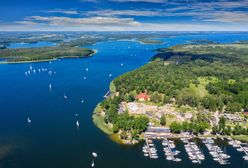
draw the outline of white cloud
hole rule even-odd
[[[27,18],[26,19],[26,20],[34,22],[43,23],[50,25],[70,26],[74,26],[91,25],[121,25],[126,26],[124,25],[133,26],[138,26],[141,24],[132,18],[126,18],[108,17],[96,17],[80,18],[62,17],[56,17],[52,16],[48,17],[38,16],[32,16]]]
[[[235,23],[248,23],[248,13],[234,12],[215,12],[208,16],[204,16],[206,17],[205,21],[213,21],[218,22]],[[248,27],[247,28],[248,30]]]
[[[78,0],[81,2],[89,2],[96,3],[98,1],[96,0]]]
[[[75,10],[69,10],[59,9],[55,9],[53,10],[43,11],[46,13],[60,13],[64,14],[73,15],[79,14],[79,12]]]
[[[109,1],[118,2],[141,2],[154,3],[162,3],[167,1],[165,0],[111,0]]]
[[[159,16],[163,14],[158,10],[113,10],[109,9],[107,10],[102,10],[90,11],[85,14],[87,15],[104,16]]]
[[[247,29],[248,23],[244,25],[244,24],[235,25],[225,24],[194,24],[186,23],[182,24],[178,23],[172,24],[160,24],[148,23],[144,23],[138,26],[120,25],[111,26],[113,25],[82,25],[74,26],[66,25],[68,26],[60,25],[33,25],[31,28],[30,25],[7,25],[1,24],[0,29],[0,31],[62,31],[60,30],[67,31],[247,31]]]
[[[37,23],[30,21],[17,21],[14,23],[25,25],[36,25]]]

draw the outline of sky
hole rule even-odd
[[[248,31],[248,0],[0,0],[0,31]]]

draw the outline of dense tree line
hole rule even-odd
[[[219,121],[218,125],[212,127],[212,132],[213,134],[230,135],[248,135],[248,128],[246,128],[240,125],[241,124],[236,124],[233,128],[229,125],[226,124],[226,119],[223,117],[221,117]]]
[[[167,49],[162,49],[158,50],[158,55],[155,56],[153,61],[136,70],[127,73],[114,80],[114,84],[116,89],[125,100],[132,101],[135,99],[135,95],[141,92],[147,91],[151,96],[151,101],[157,103],[166,103],[175,98],[177,105],[189,105],[193,107],[198,107],[200,106],[211,111],[222,111],[233,112],[240,111],[248,107],[248,45],[244,44],[241,45],[231,44],[229,45],[181,45]],[[205,78],[208,82],[205,87],[208,93],[202,97],[194,93],[190,87],[191,83],[196,86],[199,85],[199,78]]]
[[[121,138],[126,139],[128,134],[126,133],[129,132],[132,137],[133,138],[137,139],[140,133],[141,133],[146,130],[149,120],[147,117],[143,116],[136,117],[132,116],[130,116],[127,112],[121,113],[123,114],[118,114],[118,109],[119,105],[122,100],[121,97],[117,96],[113,97],[111,97],[107,99],[104,100],[100,105],[102,109],[104,109],[105,114],[105,118],[104,119],[106,123],[110,123],[113,124],[113,132],[118,133],[116,132],[121,132]]]
[[[202,122],[196,121],[190,122],[186,121],[182,123],[173,122],[170,126],[170,129],[172,133],[173,133],[190,132],[194,134],[201,134],[205,132],[208,127],[209,129],[209,124],[206,122]]]
[[[4,58],[9,59],[7,60],[11,62],[20,61],[30,61],[39,60],[52,59],[60,57],[73,57],[77,56],[79,57],[84,56],[88,56],[94,53],[94,51],[90,49],[85,48],[69,47],[41,47],[39,48],[27,48],[9,49],[10,48],[0,50],[0,58]]]

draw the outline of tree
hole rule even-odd
[[[219,126],[219,131],[222,132],[224,132],[226,125],[226,119],[222,116],[222,118],[221,116],[218,124]]]
[[[160,124],[164,126],[165,124],[166,126],[166,118],[164,114],[163,114],[160,119]]]
[[[235,102],[233,103],[228,103],[226,109],[226,111],[232,113],[236,112],[240,112],[242,108],[242,104],[238,103],[239,102]]]
[[[151,95],[151,101],[155,103],[161,103],[162,101],[162,97],[157,91],[155,92]]]
[[[216,125],[212,127],[212,133],[215,134],[219,133],[219,130],[218,125],[217,127]]]
[[[173,133],[180,133],[181,131],[181,124],[179,123],[173,122],[170,126],[170,131]]]

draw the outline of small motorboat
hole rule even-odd
[[[98,156],[96,152],[92,152],[93,157],[97,157]]]
[[[30,118],[28,116],[27,121],[29,123],[31,123],[32,122]]]
[[[76,122],[76,126],[79,127],[79,124],[80,126],[78,119]]]

